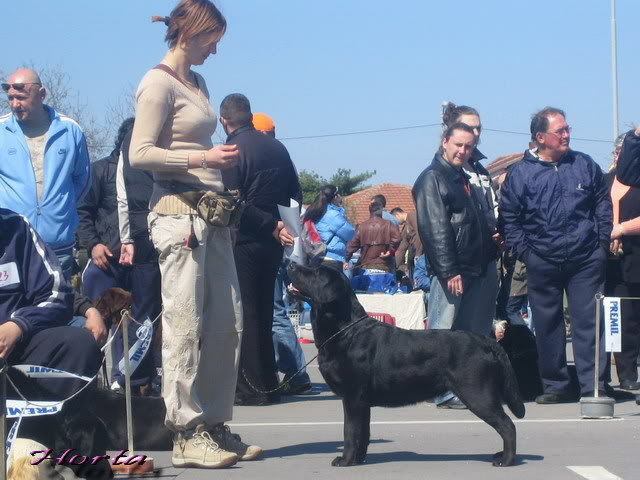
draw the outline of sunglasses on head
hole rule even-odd
[[[28,82],[24,83],[2,83],[2,88],[4,92],[8,92],[11,88],[17,91],[24,91],[26,86],[29,85],[37,85],[41,86],[41,84],[37,82]]]

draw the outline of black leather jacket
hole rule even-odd
[[[488,263],[496,258],[497,251],[484,215],[474,192],[468,185],[468,177],[463,171],[453,168],[438,151],[429,167],[422,172],[416,181],[412,191],[416,206],[419,234],[423,245],[430,271],[440,279],[446,279],[460,274],[468,276],[481,276],[485,271]]]

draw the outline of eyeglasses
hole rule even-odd
[[[26,85],[37,85],[41,86],[41,84],[37,82],[28,82],[24,83],[2,83],[2,88],[4,92],[7,92],[11,89],[13,89],[21,92],[25,90]]]
[[[564,134],[569,135],[571,134],[572,128],[569,126],[562,128],[552,132],[544,132],[548,134],[553,134],[559,137],[562,137]]]

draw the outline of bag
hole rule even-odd
[[[233,191],[215,192],[190,191],[179,193],[180,198],[192,208],[197,211],[198,215],[208,226],[217,227],[238,227],[242,214],[246,205],[242,199],[238,190]]]
[[[180,197],[181,200],[197,212],[199,217],[209,226],[216,227],[238,227],[246,203],[238,190],[220,192],[202,191],[197,191],[191,190],[187,186],[173,182],[157,182],[163,187]]]
[[[302,245],[304,251],[311,260],[319,259],[325,256],[327,249],[327,245],[322,241],[320,236],[316,229],[314,224],[310,219],[304,222],[301,234]]]

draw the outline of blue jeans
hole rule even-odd
[[[514,325],[523,325],[528,326],[527,322],[522,318],[521,314],[524,306],[524,311],[526,311],[526,307],[528,302],[528,295],[519,295],[517,296],[510,296],[507,302],[505,309],[509,322]]]
[[[309,376],[304,368],[305,363],[305,359],[294,328],[287,314],[286,302],[284,297],[285,289],[288,280],[285,267],[281,264],[278,270],[274,290],[272,336],[276,359],[276,364],[279,371],[285,374],[285,378],[289,378],[302,368],[301,372],[291,381],[292,385],[308,384],[311,383]]]
[[[74,265],[73,249],[68,249],[56,252],[55,253],[57,258],[60,264],[64,278],[68,281],[70,280],[72,275],[73,275]]]
[[[489,335],[495,314],[496,300],[498,289],[498,279],[495,261],[491,261],[486,267],[484,275],[479,277],[463,276],[464,291],[463,295],[455,296],[448,290],[446,280],[432,277],[429,299],[429,309],[428,316],[430,329],[448,329],[469,331],[483,335]]]
[[[496,301],[498,290],[498,277],[496,264],[494,260],[486,266],[484,275],[477,277],[463,276],[464,294],[455,297],[448,289],[446,280],[432,277],[428,305],[429,329],[445,329],[469,331],[483,335],[488,336],[491,330],[492,323],[495,315]],[[454,392],[447,392],[435,398],[435,403],[440,404],[454,397]]]

